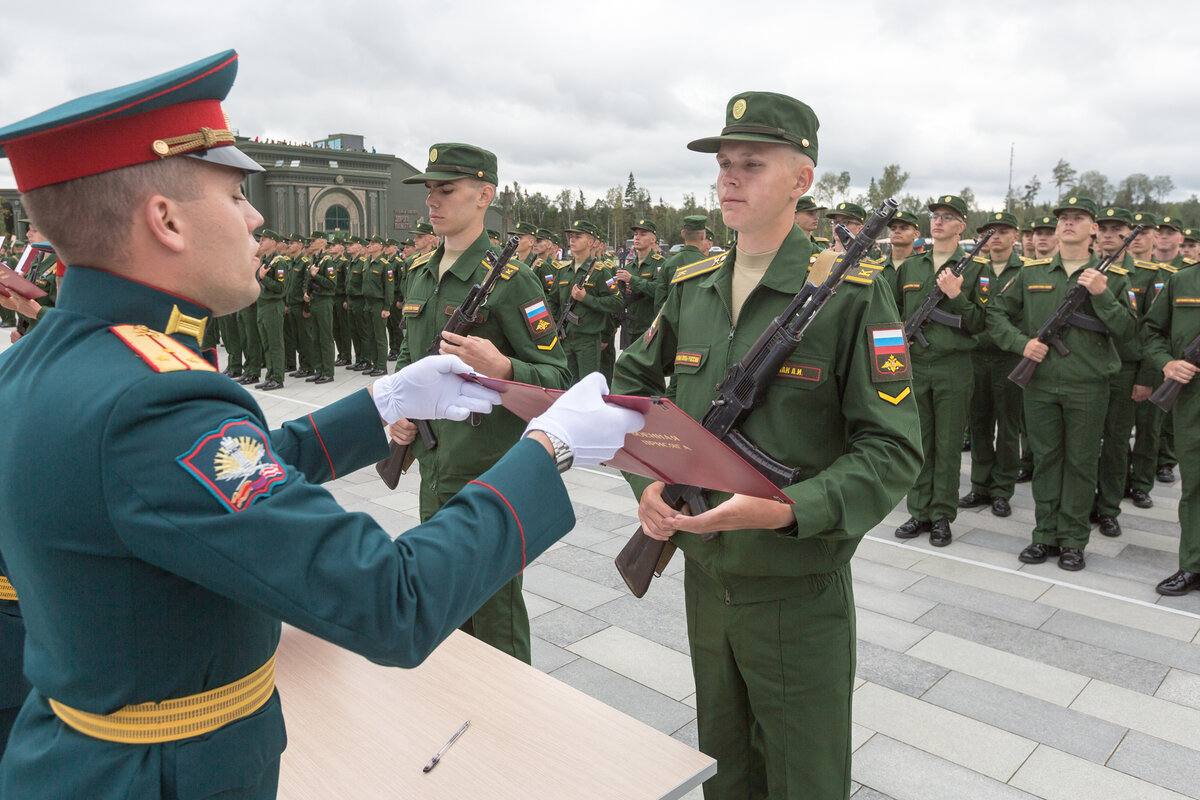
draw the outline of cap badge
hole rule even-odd
[[[1106,216],[1113,216],[1115,212],[1114,211],[1113,209],[1108,209],[1106,212]]]
[[[997,220],[1001,220],[1004,214],[1000,213],[996,213],[994,218]]]
[[[732,110],[732,115],[735,120],[740,120],[745,114],[747,107],[747,102],[743,97],[734,102]]]
[[[1076,197],[1072,197],[1068,199],[1068,204],[1076,204],[1077,200],[1077,198]]]
[[[431,148],[429,152],[429,161],[432,163],[437,161],[438,152],[436,148]]]
[[[952,200],[952,196],[945,196],[944,198],[944,202],[948,202]]]

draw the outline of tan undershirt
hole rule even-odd
[[[1062,259],[1063,266],[1068,276],[1072,276],[1083,268],[1091,259],[1089,257],[1084,259]]]
[[[778,252],[778,248],[769,252],[758,254],[749,254],[738,248],[736,252],[731,290],[732,300],[732,318],[735,325],[739,319],[741,308],[748,296],[759,283]]]
[[[457,251],[445,250],[442,258],[439,264],[439,281],[443,278],[448,271],[452,268],[465,251]]]
[[[935,273],[953,257],[955,251],[952,251],[944,253],[932,252],[931,256]]]

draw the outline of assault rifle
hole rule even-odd
[[[922,331],[929,320],[955,328],[961,328],[961,316],[940,310],[936,307],[947,294],[935,283],[918,310],[904,323],[904,335],[910,342],[914,339],[924,347],[929,347],[929,342]],[[995,228],[990,228],[976,243],[972,251],[963,255],[964,256],[949,269],[955,277],[961,276],[974,257],[981,252],[983,248],[995,232]]]
[[[629,327],[633,320],[633,316],[629,310],[629,303],[632,292],[627,282],[618,282],[622,305],[618,313],[618,320],[620,332],[619,341],[622,352],[628,348],[631,342]],[[628,250],[622,251],[619,268],[625,271],[628,258]]]
[[[482,282],[475,284],[444,326],[443,331],[466,336],[480,321],[480,313],[505,267],[516,252],[519,241],[519,236],[512,236],[498,255],[490,250],[485,253],[485,258],[489,265],[489,270]],[[390,456],[376,463],[376,471],[391,490],[397,487],[400,475],[408,469],[414,458],[409,451],[409,446],[390,441]],[[434,450],[439,443],[427,420],[413,420],[417,427],[423,443],[427,450]],[[438,355],[443,339],[440,333],[434,339],[427,351],[427,355]]]
[[[716,395],[701,422],[704,428],[721,440],[778,487],[790,486],[800,480],[800,471],[772,459],[745,436],[738,427],[752,411],[764,401],[773,379],[799,345],[812,321],[836,291],[842,278],[860,263],[899,208],[896,200],[888,199],[879,206],[842,254],[829,253],[828,275],[821,274],[822,260],[815,264],[804,286],[779,316],[774,319],[738,363],[733,365],[716,388]],[[645,594],[654,575],[661,575],[676,547],[672,543],[651,538],[639,527],[615,559],[616,566],[633,595],[640,598]],[[687,505],[692,514],[701,514],[709,508],[702,487],[671,484],[664,488],[662,497],[672,508],[680,509]],[[702,536],[706,541],[718,535],[714,533]]]
[[[1174,379],[1165,379],[1163,383],[1153,391],[1149,400],[1165,412],[1170,412],[1183,388],[1184,384]],[[1200,367],[1200,336],[1196,336],[1185,349],[1181,358],[1194,366]]]
[[[301,309],[302,315],[306,319],[311,317],[311,308],[313,293],[316,284],[315,275],[312,274],[311,267],[305,270],[306,274],[306,281],[303,295],[305,299],[302,300],[302,305]],[[312,266],[316,266],[315,261]]]
[[[1054,347],[1060,355],[1065,356],[1071,352],[1063,342],[1061,337],[1066,328],[1073,325],[1090,330],[1096,330],[1095,325],[1098,321],[1077,311],[1088,295],[1087,289],[1077,283],[1069,289],[1058,309],[1041,325],[1036,335],[1037,341]],[[1023,388],[1027,387],[1039,363],[1028,357],[1024,357],[1010,373],[1008,378]],[[1107,255],[1094,269],[1105,274],[1113,263],[1122,256],[1127,247],[1144,229],[1145,225],[1137,225],[1112,254]]]
[[[566,340],[566,332],[569,324],[579,324],[579,316],[572,311],[577,302],[572,294],[568,299],[563,309],[557,326],[556,335],[560,342]],[[579,270],[579,275],[572,288],[583,286],[588,278],[601,262],[597,259],[593,263],[591,267],[586,270]]]

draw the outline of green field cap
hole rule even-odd
[[[1170,228],[1177,231],[1182,232],[1184,228],[1183,220],[1178,215],[1168,215],[1162,217],[1158,224],[1158,227],[1163,227]]]
[[[385,246],[392,246],[399,247],[401,242],[393,238],[387,238],[382,241]]]
[[[472,145],[458,143],[438,143],[430,148],[425,172],[406,178],[402,182],[406,184],[422,183],[426,181],[450,181],[471,177],[493,184],[498,184],[498,172],[496,155],[489,151]]]
[[[258,239],[269,239],[277,242],[281,240],[281,238],[279,234],[271,229],[264,229],[260,234]]]
[[[497,230],[493,229],[484,229],[489,238],[499,240],[501,239],[501,235]]]
[[[813,197],[806,195],[798,199],[795,209],[797,211],[815,211],[826,210],[826,206],[818,206]]]
[[[1019,224],[1015,215],[1009,212],[992,212],[976,229],[977,233],[982,232],[988,228],[994,226],[1006,226],[1019,230]]]
[[[704,215],[689,215],[684,217],[682,227],[683,230],[696,231],[706,230],[708,218]]]
[[[1100,210],[1098,219],[1099,223],[1108,220],[1117,221],[1125,224],[1131,227],[1134,225],[1133,214],[1127,209],[1115,206],[1109,206]]]
[[[1032,219],[1027,228],[1032,231],[1040,229],[1057,227],[1057,218],[1051,215],[1044,215]]]
[[[1089,214],[1094,219],[1098,218],[1098,210],[1096,202],[1092,199],[1088,197],[1080,195],[1074,195],[1069,197],[1058,206],[1053,209],[1053,213],[1056,217],[1061,213],[1068,210],[1077,209]]]
[[[645,230],[657,234],[657,228],[655,223],[649,220],[643,219],[638,219],[630,226],[632,230]]]
[[[1157,215],[1151,212],[1140,211],[1133,214],[1134,223],[1146,226],[1150,228],[1157,228],[1159,223]]]
[[[930,212],[933,212],[940,208],[949,208],[965,220],[968,214],[967,204],[964,199],[958,196],[947,194],[935,198],[927,207]]]
[[[570,232],[585,233],[590,234],[598,238],[602,238],[603,234],[600,228],[590,221],[586,220],[575,220],[566,230]]]
[[[899,222],[909,224],[916,228],[920,229],[920,221],[918,217],[910,212],[898,211],[889,223],[889,227],[893,224]]]
[[[414,234],[420,234],[435,235],[435,232],[431,224],[427,222],[418,222],[410,232]]]
[[[514,233],[521,235],[531,235],[536,237],[538,234],[538,228],[530,222],[517,222],[515,226]]]
[[[1185,241],[1200,241],[1200,231],[1190,228],[1186,228],[1182,231]]]
[[[819,122],[813,110],[805,103],[786,95],[768,92],[745,92],[734,96],[727,102],[726,123],[720,135],[694,140],[687,145],[688,149],[699,152],[716,153],[724,142],[733,141],[763,142],[792,145],[811,158],[816,164],[818,148],[817,133]]]
[[[862,206],[853,202],[842,202],[837,204],[829,210],[826,216],[830,218],[839,217],[846,217],[861,223],[865,220],[866,214]]]

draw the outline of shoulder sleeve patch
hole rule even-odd
[[[721,266],[724,262],[726,255],[727,254],[723,253],[716,256],[683,266],[678,267],[671,281],[672,284],[678,283],[700,275],[706,274],[715,270]]]
[[[912,375],[908,349],[903,327],[899,322],[869,325],[867,332],[869,349],[871,354],[872,382],[876,383],[911,380]]]
[[[118,325],[109,327],[111,331],[124,343],[135,352],[156,372],[168,372],[194,370],[203,371],[217,371],[214,367],[197,354],[167,335],[139,325]]]
[[[554,332],[555,326],[544,299],[538,299],[520,307],[531,336],[535,340],[540,339]]]
[[[883,264],[870,262],[860,261],[857,267],[849,272],[844,276],[843,280],[852,283],[868,285],[879,275],[883,268]]]
[[[269,496],[276,485],[287,480],[286,468],[271,449],[266,434],[248,418],[226,420],[216,429],[201,436],[189,451],[177,457],[177,462],[216,498],[227,511],[234,513],[245,510],[260,498]]]

